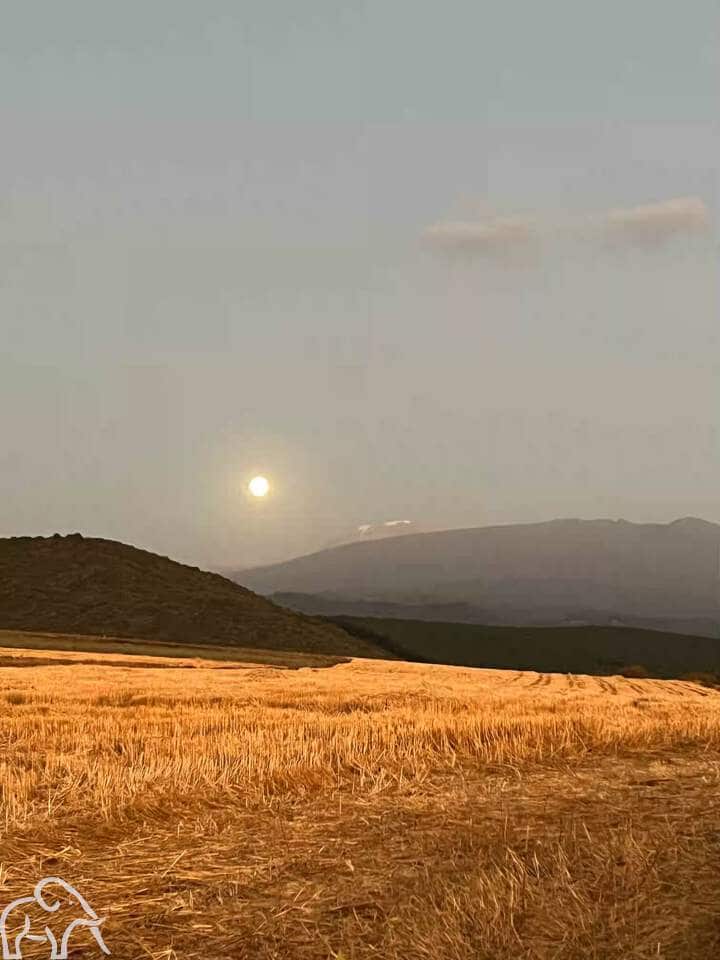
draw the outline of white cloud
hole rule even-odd
[[[477,254],[485,254],[504,257],[531,246],[537,241],[537,230],[533,221],[517,218],[496,218],[480,221],[460,221],[440,222],[425,229],[422,235],[424,242],[436,249],[449,252]]]
[[[605,217],[604,224],[607,231],[613,239],[635,243],[655,243],[683,234],[692,234],[704,232],[710,227],[710,220],[707,208],[699,197],[681,197],[662,202],[621,209],[610,210]]]
[[[463,255],[474,258],[488,257],[513,261],[521,260],[538,248],[543,241],[569,239],[591,241],[594,237],[609,239],[614,243],[640,244],[657,243],[677,236],[702,233],[710,228],[709,210],[699,197],[680,197],[660,202],[624,208],[616,208],[597,215],[590,214],[567,219],[486,218],[462,221],[442,221],[426,228],[422,233],[423,242],[438,252]]]

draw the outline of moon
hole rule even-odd
[[[256,476],[248,483],[248,489],[252,496],[259,498],[265,497],[269,491],[270,485],[267,479],[263,476]]]

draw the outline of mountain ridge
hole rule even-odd
[[[343,551],[359,547],[373,547],[380,543],[385,544],[392,541],[437,537],[459,534],[470,534],[481,530],[487,531],[576,524],[589,525],[621,525],[663,528],[694,525],[699,529],[711,528],[717,530],[720,537],[720,524],[700,518],[690,516],[668,521],[656,521],[640,522],[623,519],[601,518],[586,519],[580,518],[558,518],[542,521],[514,522],[481,526],[450,528],[439,530],[408,531],[401,534],[385,536],[367,540],[359,538],[355,540],[333,543],[321,548],[280,561],[241,568],[235,568],[226,564],[222,569],[231,570],[234,577],[246,573],[255,573],[280,567],[336,551]]]
[[[490,618],[502,611],[502,622],[533,623],[533,610],[543,614],[543,623],[577,619],[577,610],[596,610],[604,616],[688,620],[705,619],[720,623],[720,525],[697,517],[686,517],[664,523],[634,523],[628,520],[567,518],[523,524],[508,524],[428,532],[409,533],[380,540],[339,545],[278,564],[264,566],[229,575],[263,594],[306,594],[346,600],[407,604],[466,603],[486,610]],[[513,608],[523,619],[512,621]]]

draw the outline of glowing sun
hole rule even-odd
[[[263,476],[256,476],[248,483],[248,490],[254,497],[261,498],[266,496],[270,487],[268,480]]]

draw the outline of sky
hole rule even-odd
[[[720,521],[720,359],[718,331],[718,157],[720,153],[720,4],[718,0],[548,1],[291,0],[124,0],[123,4],[2,0],[0,74],[0,536],[75,532],[122,540],[196,565],[243,568],[316,550],[366,524],[406,517],[429,529],[576,517],[663,521],[690,515]],[[245,487],[256,472],[271,479],[271,495],[253,503]]]

